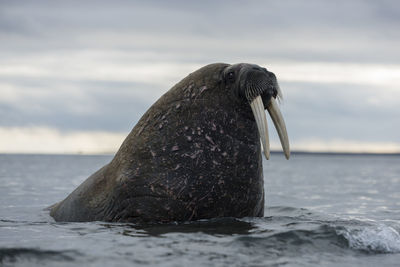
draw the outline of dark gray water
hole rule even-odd
[[[87,223],[55,223],[44,208],[64,198],[89,175],[110,160],[111,156],[0,155],[0,265],[7,266],[189,266],[400,266],[400,156],[294,154],[288,162],[281,154],[272,154],[270,161],[264,163],[266,198],[265,217],[237,219],[227,218],[166,225],[136,225],[97,222]]]

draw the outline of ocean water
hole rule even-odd
[[[93,172],[111,160],[111,156],[53,155],[0,155],[0,266],[364,266],[400,266],[400,155],[361,155],[293,154],[290,160],[286,161],[281,153],[272,153],[270,162],[264,161],[264,174],[266,195],[265,218],[227,218],[158,225],[140,225],[98,222],[80,223],[56,223],[44,208],[61,200]]]

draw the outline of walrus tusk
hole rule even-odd
[[[290,155],[290,150],[288,136],[284,120],[282,115],[274,98],[271,98],[271,99],[268,105],[267,104],[267,109],[271,117],[279,136],[282,146],[286,159],[289,159]]]
[[[270,150],[268,132],[266,116],[265,114],[263,102],[261,96],[257,96],[250,104],[252,110],[255,118],[263,148],[264,154],[267,160],[269,159],[270,155]]]
[[[268,130],[266,116],[264,111],[264,107],[261,96],[257,96],[250,104],[254,115],[259,132],[262,143],[264,154],[267,160],[270,158],[270,147],[269,143]],[[271,99],[267,106],[267,109],[271,117],[275,127],[278,133],[282,146],[286,159],[289,159],[290,155],[290,149],[287,131],[283,117],[274,98]]]

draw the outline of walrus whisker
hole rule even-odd
[[[270,150],[268,132],[266,116],[264,111],[264,107],[263,102],[261,96],[257,96],[250,104],[252,110],[255,118],[263,148],[264,154],[267,160],[269,159],[270,155]]]

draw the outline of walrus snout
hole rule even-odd
[[[277,97],[279,100],[282,96],[275,74],[257,65],[251,64],[245,64],[240,64],[234,65],[227,69],[227,80],[233,82],[236,74],[238,76],[236,88],[237,94],[240,98],[246,101],[250,104],[257,126],[262,144],[265,157],[269,160],[270,154],[270,148],[266,116],[264,110],[267,109],[272,119],[279,136],[285,156],[288,159],[290,155],[288,136],[284,120],[276,102]],[[239,69],[237,74],[232,70]]]
[[[254,64],[250,64],[240,63],[242,64],[237,64],[227,67],[224,74],[226,82],[229,84],[234,84],[233,88],[236,95],[241,101],[246,101],[250,103],[256,97],[260,95],[263,101],[266,110],[271,97],[276,98],[281,98],[280,88],[277,81],[276,77],[274,73],[268,71],[267,69]]]
[[[276,98],[278,94],[279,87],[276,82],[270,79],[270,75],[268,73],[257,71],[252,71],[246,76],[248,76],[245,83],[244,89],[246,99],[250,102],[255,98],[260,95],[262,99],[265,104],[265,109],[272,96],[273,97]]]

